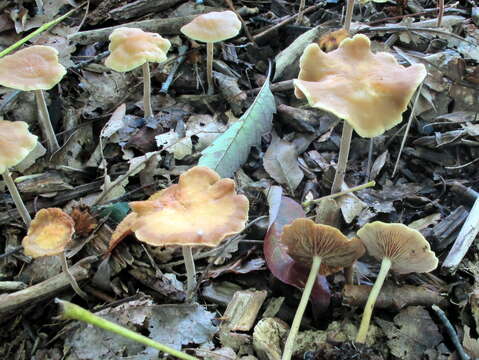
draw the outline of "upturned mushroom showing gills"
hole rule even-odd
[[[212,12],[200,15],[189,23],[183,26],[180,30],[183,34],[194,40],[204,42],[207,44],[207,73],[208,93],[210,96],[214,92],[212,72],[213,64],[213,45],[214,43],[223,41],[237,36],[241,28],[241,22],[233,11],[216,12]]]
[[[353,128],[362,137],[371,138],[382,134],[402,121],[402,115],[415,91],[427,75],[424,65],[416,64],[407,68],[398,64],[393,55],[385,52],[372,53],[370,47],[370,40],[364,35],[360,34],[350,38],[344,39],[336,50],[325,54],[316,43],[308,45],[304,51],[300,61],[300,72],[298,78],[294,80],[295,94],[298,98],[306,98],[310,106],[330,112],[344,120],[337,170],[332,189],[333,193],[339,191],[344,178]]]
[[[328,275],[338,271],[344,267],[352,265],[354,261],[363,255],[365,251],[364,247],[361,241],[357,238],[350,240],[336,228],[331,226],[319,224],[315,224],[312,220],[304,218],[298,218],[290,225],[286,225],[281,236],[281,244],[287,248],[287,252],[294,260],[311,267],[310,272],[287,339],[284,349],[282,360],[289,360],[293,354],[296,336],[299,330],[300,324],[307,305],[315,281],[318,274],[323,275]]]
[[[414,272],[421,273],[433,271],[438,266],[438,260],[434,252],[430,250],[430,245],[420,232],[405,225],[397,223],[393,223],[389,224],[378,221],[362,226],[362,228],[356,233],[366,247],[369,254],[381,261],[381,267],[376,280],[367,300],[359,330],[356,339],[356,343],[365,343],[372,314],[375,303],[388,272],[391,270],[399,274],[405,274]]]
[[[37,145],[37,137],[29,132],[27,123],[20,121],[13,122],[4,120],[0,120],[0,171],[6,184],[11,196],[20,215],[25,224],[29,227],[31,220],[30,215],[22,200],[22,199],[8,169],[20,163]]]
[[[70,216],[58,208],[46,208],[38,211],[28,230],[27,236],[23,239],[22,243],[25,255],[35,258],[47,256],[54,256],[59,255],[63,271],[68,276],[71,286],[78,295],[87,300],[87,295],[80,289],[75,279],[69,270],[67,260],[65,254],[65,250],[72,240],[74,232],[74,221]]]
[[[118,72],[125,72],[130,71],[142,65],[144,90],[143,93],[143,102],[145,117],[151,117],[153,114],[151,103],[151,81],[149,63],[154,62],[160,63],[168,60],[166,55],[172,44],[166,39],[156,33],[146,32],[138,28],[130,28],[122,27],[114,30],[110,35],[110,42],[109,49],[111,53],[107,58],[105,62],[106,66]]]
[[[192,251],[192,247],[197,246],[216,247],[228,236],[238,233],[243,229],[248,218],[249,201],[245,196],[236,194],[234,181],[230,179],[221,179],[217,173],[206,167],[196,166],[179,176],[179,182],[151,196],[148,200],[131,202],[130,206],[133,211],[118,226],[119,231],[115,231],[113,238],[121,238],[130,232],[134,233],[137,239],[153,246],[182,246],[187,276],[187,299],[191,298],[196,285],[196,274]]]
[[[35,45],[20,50],[11,55],[0,58],[0,85],[11,88],[24,91],[34,91],[39,114],[39,122],[42,132],[46,139],[49,152],[53,153],[59,149],[59,145],[52,126],[44,95],[42,90],[48,90],[55,86],[63,77],[66,73],[65,68],[58,62],[58,51],[50,46]]]

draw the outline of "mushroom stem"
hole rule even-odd
[[[12,178],[8,169],[7,168],[2,175],[11,196],[22,219],[26,226],[29,227],[32,220],[28,211],[22,200],[18,190]]]
[[[298,12],[298,16],[296,22],[296,24],[302,24],[303,20],[303,14],[305,6],[305,0],[301,0]]]
[[[349,285],[353,285],[354,279],[354,266],[355,262],[349,266],[344,268],[344,270],[345,284]]]
[[[439,8],[437,22],[437,27],[441,27],[443,15],[444,13],[444,0],[438,0],[438,6]]]
[[[299,330],[302,318],[307,306],[311,292],[316,280],[320,268],[321,262],[321,257],[317,256],[313,256],[313,260],[307,281],[303,291],[303,293],[292,323],[284,349],[282,357],[282,360],[290,360],[293,354],[295,342],[295,339]]]
[[[81,290],[75,278],[71,273],[69,270],[65,252],[63,252],[59,255],[61,262],[62,269],[65,274],[66,274],[73,289],[77,294],[85,300],[88,300],[88,297],[86,293]]]
[[[356,337],[355,342],[360,343],[365,343],[368,331],[373,309],[378,296],[388,273],[392,264],[391,259],[384,257],[381,263],[381,267],[376,280],[372,289],[370,293],[366,304],[364,310],[359,330]]]
[[[337,167],[334,179],[331,190],[331,194],[339,192],[343,183],[348,161],[351,140],[352,136],[353,128],[344,120],[342,135],[340,145],[338,161]]]
[[[53,129],[50,118],[47,106],[43,92],[43,90],[34,90],[39,115],[39,122],[42,132],[46,139],[48,149],[51,154],[55,153],[60,147]]]
[[[192,253],[192,246],[183,246],[182,251],[185,263],[186,272],[187,280],[187,291],[186,300],[191,301],[194,296],[194,291],[196,287],[196,274],[195,265]]]
[[[347,0],[347,4],[344,22],[343,28],[348,32],[350,32],[350,29],[352,18],[354,7],[355,1],[353,0]]]
[[[153,116],[153,113],[151,103],[151,78],[150,73],[149,62],[145,62],[142,66],[143,76],[143,83],[144,87],[143,98],[144,114],[146,119],[147,118]]]
[[[213,46],[214,46],[212,42],[208,42],[207,45],[207,75],[208,91],[208,95],[212,95],[214,93],[213,80],[212,72],[213,68],[213,50],[214,50]]]

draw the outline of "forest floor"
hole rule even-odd
[[[49,111],[61,148],[51,156],[38,146],[28,160],[10,171],[32,216],[42,208],[57,207],[74,216],[76,235],[67,255],[72,273],[89,300],[75,295],[56,255],[34,259],[23,254],[20,246],[27,231],[6,190],[0,189],[0,252],[14,252],[0,259],[0,358],[50,360],[158,359],[158,351],[91,326],[61,319],[55,298],[67,300],[162,343],[203,359],[279,359],[309,270],[295,264],[279,244],[282,226],[301,216],[336,226],[351,239],[363,225],[376,220],[405,224],[423,234],[440,261],[437,269],[429,273],[389,274],[374,312],[365,348],[354,343],[363,308],[380,266],[372,256],[362,256],[355,266],[354,285],[347,285],[342,271],[318,279],[295,346],[296,359],[368,359],[435,360],[479,358],[479,254],[475,239],[479,226],[479,5],[473,0],[447,1],[440,28],[435,0],[404,0],[357,3],[350,32],[370,37],[373,52],[387,51],[402,65],[425,64],[428,75],[397,126],[372,139],[353,134],[343,190],[375,180],[376,185],[306,207],[304,202],[330,195],[338,157],[343,121],[295,96],[293,80],[298,77],[300,56],[308,44],[327,40],[333,49],[337,39],[324,36],[341,28],[345,5],[343,0],[307,0],[303,23],[297,23],[299,0],[205,0],[203,4],[182,0],[90,0],[61,22],[31,39],[26,45],[48,45],[55,48],[68,72],[58,85],[46,92]],[[249,199],[249,218],[245,230],[224,240],[217,248],[193,247],[198,283],[196,302],[185,302],[185,267],[180,247],[152,247],[129,235],[109,249],[112,232],[130,211],[129,202],[143,200],[177,182],[180,175],[204,160],[205,150],[228,129],[239,124],[254,124],[235,140],[218,172],[235,180],[237,190]],[[119,73],[105,67],[110,33],[119,26],[135,27],[162,35],[172,43],[165,63],[150,63],[153,116],[144,118],[142,69]],[[6,48],[41,26],[78,6],[73,0],[7,1],[0,2],[0,49]],[[206,45],[183,36],[179,29],[201,13],[234,9],[244,20],[240,35],[215,45],[213,72],[216,93],[206,96]],[[25,121],[46,147],[38,125],[34,93],[0,87],[0,118],[11,121]],[[445,312],[442,317],[432,308],[434,304]]]

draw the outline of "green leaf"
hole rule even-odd
[[[264,84],[253,103],[238,121],[232,125],[208,147],[202,151],[202,155],[197,165],[206,166],[214,170],[222,177],[231,177],[247,160],[251,147],[260,145],[261,141],[261,136],[270,131],[271,131],[273,114],[276,112],[276,106],[274,98],[269,86],[269,74]]]

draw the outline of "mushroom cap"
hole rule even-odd
[[[290,225],[286,225],[281,236],[281,242],[287,249],[287,253],[296,261],[303,264],[311,264],[314,256],[321,256],[321,260],[320,275],[327,275],[338,271],[344,267],[350,266],[353,262],[364,254],[365,249],[361,241],[357,238],[349,239],[336,228],[328,225],[318,224],[307,218],[300,218],[293,221]]]
[[[389,224],[378,221],[364,225],[357,233],[358,237],[360,238],[366,247],[369,254],[380,260],[385,257],[389,258],[392,262],[391,269],[400,274],[405,274],[413,272],[419,273],[432,271],[438,266],[438,260],[434,252],[430,250],[430,245],[420,232],[403,224],[397,223],[391,223]]]
[[[114,70],[120,72],[126,72],[134,69],[142,65],[147,62],[164,62],[167,58],[166,54],[171,46],[171,42],[156,33],[146,32],[138,28],[130,28],[122,27],[114,30],[110,35],[110,46],[109,44],[110,55],[106,58],[105,65]]]
[[[230,179],[221,179],[217,173],[206,167],[196,166],[181,175],[178,183],[152,196],[149,200],[129,203],[136,217],[131,226],[138,240],[154,246],[177,245],[191,245],[214,247],[218,245],[225,237],[240,232],[244,227],[248,217],[249,202],[245,196],[236,194],[234,181]]]
[[[58,62],[58,52],[54,47],[39,45],[35,45],[20,50],[12,54],[0,58],[0,84],[6,87],[24,91],[37,90],[49,90],[59,82],[66,73],[66,69]]]
[[[217,12],[211,12],[200,15],[187,24],[183,26],[180,30],[183,34],[194,40],[209,43],[219,42],[237,36],[241,28],[241,23],[236,14],[232,11]]]
[[[328,111],[348,122],[360,136],[370,138],[380,135],[402,121],[402,114],[407,108],[408,104],[416,89],[427,75],[424,65],[416,64],[407,68],[399,65],[393,55],[385,52],[372,53],[370,47],[370,40],[364,35],[360,34],[350,38],[344,39],[340,44],[338,49],[328,53],[323,52],[318,45],[314,43],[307,46],[300,60],[300,72],[298,78],[294,80],[295,94],[298,98],[306,97],[310,106]]]
[[[25,254],[34,258],[40,257],[57,255],[63,252],[71,240],[74,233],[74,221],[70,216],[58,208],[46,208],[37,212],[29,227],[27,235],[22,242]]]
[[[18,121],[12,122],[13,121],[0,120],[0,173],[4,173],[7,169],[20,163],[37,145],[37,136],[30,133],[28,129],[28,124],[22,121]]]

